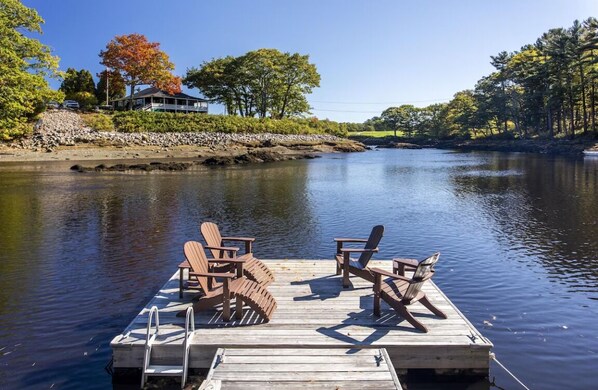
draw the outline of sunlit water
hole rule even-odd
[[[598,358],[598,159],[577,160],[518,154],[466,153],[432,150],[388,150],[354,154],[328,155],[316,160],[163,173],[79,173],[68,171],[69,164],[0,164],[0,389],[47,389],[110,388],[112,378],[103,370],[111,355],[109,341],[122,330],[163,283],[172,275],[181,259],[183,242],[199,238],[198,223],[207,220],[216,221],[225,233],[258,237],[254,253],[261,258],[331,258],[334,251],[333,236],[366,236],[374,224],[384,224],[386,229],[378,259],[405,256],[422,258],[437,250],[442,253],[434,280],[476,327],[495,344],[494,352],[525,384],[536,389],[596,389]],[[493,363],[490,377],[502,388],[517,389],[517,385]]]

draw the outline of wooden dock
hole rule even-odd
[[[278,307],[270,323],[260,323],[259,318],[246,306],[243,319],[223,323],[219,309],[196,313],[195,318],[197,328],[191,344],[190,367],[208,369],[212,364],[214,356],[219,348],[255,350],[257,355],[267,350],[281,349],[343,349],[347,354],[358,353],[362,349],[386,349],[394,367],[401,373],[414,369],[431,369],[442,374],[463,374],[488,375],[489,355],[492,344],[467,320],[434,283],[426,283],[424,290],[432,303],[448,315],[447,320],[436,317],[418,303],[410,306],[410,311],[429,328],[428,334],[417,331],[384,303],[381,317],[374,317],[372,284],[356,277],[351,277],[352,287],[342,289],[341,278],[335,274],[335,262],[331,260],[263,260],[274,272],[276,279],[268,288],[277,300]],[[181,362],[184,318],[175,317],[176,313],[187,308],[196,292],[187,292],[179,299],[179,273],[178,270],[122,333],[112,340],[114,370],[142,367],[148,310],[153,305],[160,309],[160,336],[154,345],[155,363]],[[391,271],[391,261],[372,261],[369,265]]]

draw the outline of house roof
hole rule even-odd
[[[133,99],[138,99],[148,97],[175,98],[182,99],[186,99],[198,101],[207,102],[208,100],[197,97],[194,97],[184,93],[169,94],[157,88],[153,87],[150,87],[133,94]],[[124,100],[129,100],[130,96],[118,99],[113,99],[113,101]]]

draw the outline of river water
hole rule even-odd
[[[521,154],[468,153],[434,150],[385,150],[362,153],[325,155],[321,159],[225,168],[197,168],[186,172],[118,173],[79,173],[68,171],[68,163],[0,164],[0,389],[48,389],[111,388],[111,377],[103,370],[111,355],[109,341],[122,330],[174,271],[181,258],[184,241],[199,238],[198,223],[212,219],[228,234],[257,237],[254,253],[261,258],[331,258],[335,249],[333,236],[366,236],[374,224],[386,225],[378,259],[400,256],[423,258],[437,250],[442,253],[434,280],[480,331],[495,344],[494,353],[511,371],[532,389],[596,389],[598,370],[598,159],[572,159]],[[493,363],[489,379],[504,389],[518,389],[518,385]]]

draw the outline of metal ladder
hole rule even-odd
[[[142,369],[141,388],[144,387],[149,376],[181,376],[181,388],[184,388],[187,378],[190,343],[190,339],[195,331],[194,312],[192,307],[189,307],[186,312],[185,333],[183,348],[183,365],[150,365],[152,346],[159,332],[159,309],[153,305],[149,312],[146,336],[144,360]],[[152,320],[155,313],[155,332],[150,336]]]

